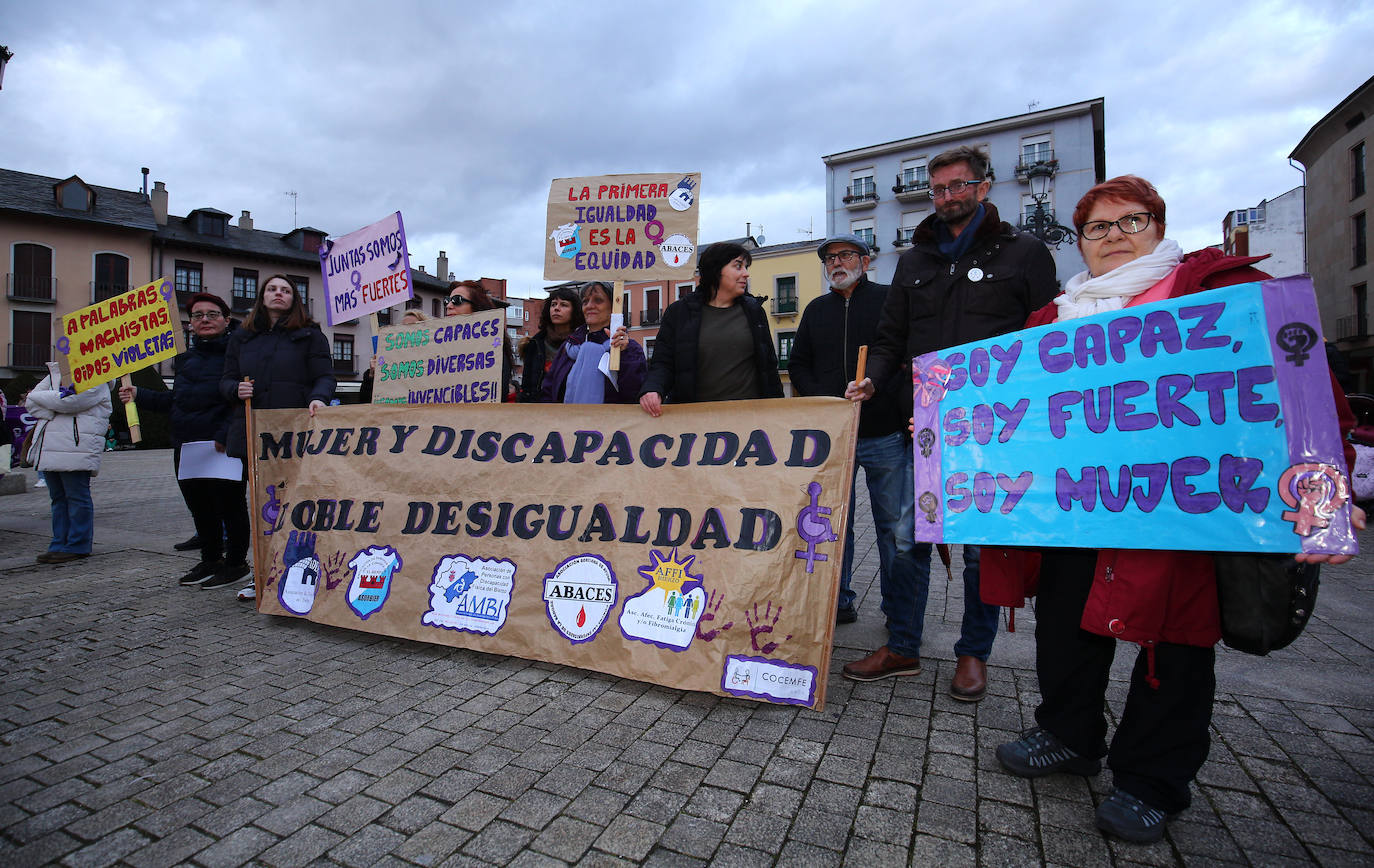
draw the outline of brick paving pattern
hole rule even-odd
[[[1110,775],[1020,780],[999,770],[992,750],[1031,724],[1036,697],[1032,612],[1018,613],[1016,633],[998,635],[986,700],[973,706],[947,696],[963,586],[935,564],[921,676],[860,684],[839,677],[840,667],[883,642],[871,522],[861,501],[855,585],[861,595],[859,624],[837,628],[826,709],[821,713],[678,691],[566,667],[382,637],[256,614],[232,592],[179,588],[174,580],[195,562],[169,548],[191,532],[164,452],[111,453],[94,485],[98,541],[93,558],[55,567],[31,562],[46,547],[47,495],[42,489],[0,499],[0,668],[0,866],[458,865],[1038,865],[1374,864],[1374,628],[1369,625],[1372,560],[1325,570],[1315,619],[1296,644],[1263,659],[1220,649],[1212,752],[1195,785],[1195,801],[1158,844],[1142,847],[1105,839],[1092,827],[1093,808],[1110,790]],[[1133,653],[1119,653],[1108,705],[1119,714]]]

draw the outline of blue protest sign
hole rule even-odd
[[[1355,553],[1350,492],[1310,278],[1299,277],[1233,286],[1027,330],[923,355],[914,361],[916,535],[921,541],[1034,546],[1225,551]]]

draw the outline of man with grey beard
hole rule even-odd
[[[930,545],[915,545],[912,444],[906,428],[911,408],[911,390],[901,388],[901,371],[895,369],[879,397],[865,403],[861,412],[855,464],[864,468],[877,536],[880,567],[881,606],[891,633],[888,644],[864,661],[844,667],[845,677],[864,681],[919,673],[920,622],[923,618],[928,577]],[[846,385],[855,378],[858,348],[873,343],[889,287],[868,280],[869,249],[863,240],[850,234],[828,238],[817,250],[830,291],[807,305],[794,341],[788,370],[797,393],[804,396],[819,395],[844,396]],[[836,621],[841,624],[854,622],[858,618],[850,583],[854,554],[853,512],[856,503],[851,495],[849,525],[846,532]]]

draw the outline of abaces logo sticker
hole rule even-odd
[[[581,554],[566,559],[551,573],[545,575],[543,596],[551,625],[574,644],[589,641],[598,633],[618,599],[618,586],[614,572],[607,561],[593,554]]]
[[[393,575],[402,567],[402,560],[396,550],[388,546],[371,546],[357,553],[347,565],[355,571],[347,592],[347,604],[363,621],[381,609],[388,597]]]

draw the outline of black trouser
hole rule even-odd
[[[1037,723],[1081,756],[1106,757],[1117,787],[1170,814],[1184,810],[1191,802],[1190,784],[1207,758],[1210,745],[1209,729],[1215,691],[1214,648],[1164,643],[1155,645],[1154,671],[1159,687],[1149,686],[1147,650],[1141,647],[1133,669],[1125,709],[1108,753],[1106,742],[1105,696],[1117,640],[1082,630],[1080,623],[1092,584],[1097,552],[1080,550],[1046,550],[1043,557],[1036,607],[1037,670],[1042,700],[1036,711]]]
[[[182,494],[190,508],[197,534],[200,540],[202,560],[209,563],[223,559],[234,565],[245,564],[249,540],[249,526],[246,502],[246,482],[242,480],[204,479],[179,480]],[[224,546],[227,538],[227,552]]]

